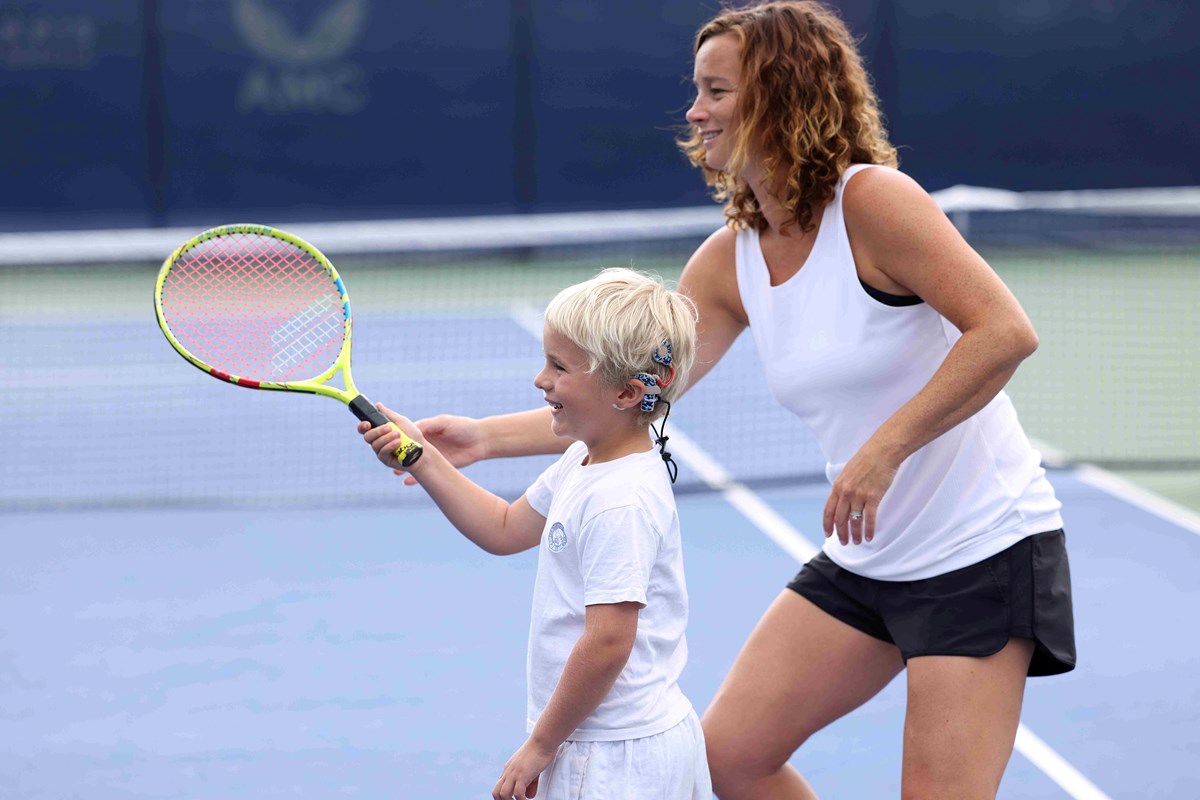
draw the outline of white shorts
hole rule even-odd
[[[536,800],[712,800],[712,790],[700,720],[693,709],[683,721],[660,734],[636,739],[613,741],[566,741],[559,748],[554,759],[540,777]]]

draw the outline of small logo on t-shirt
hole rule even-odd
[[[567,546],[568,540],[567,534],[562,524],[556,522],[552,526],[548,536],[548,546],[550,551],[556,553],[560,552]]]

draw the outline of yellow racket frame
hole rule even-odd
[[[398,427],[385,418],[356,388],[351,373],[352,315],[349,298],[344,283],[329,259],[315,247],[293,234],[265,225],[243,223],[213,227],[182,243],[164,262],[157,277],[154,297],[155,311],[159,327],[173,348],[188,362],[217,379],[247,388],[315,394],[333,398],[347,404],[358,419],[371,422],[373,427],[387,426],[399,431]],[[162,293],[167,275],[182,256],[203,242],[234,234],[256,234],[284,241],[301,249],[314,258],[328,273],[340,295],[344,317],[344,339],[338,356],[330,367],[320,375],[300,381],[277,382],[254,380],[224,372],[206,363],[187,350],[173,334],[163,312]],[[401,443],[393,453],[402,466],[408,467],[415,463],[422,453],[422,448],[401,430]],[[345,390],[329,383],[340,371]]]

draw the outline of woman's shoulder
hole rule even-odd
[[[702,244],[697,248],[689,262],[699,259],[707,261],[719,261],[724,260],[732,262],[734,255],[738,232],[727,225],[718,229],[708,236]]]
[[[914,179],[897,169],[882,165],[851,165],[852,174],[843,176],[842,203],[848,214],[858,212],[875,213],[882,208],[897,208],[916,201],[932,201],[927,192]]]
[[[886,250],[894,244],[896,237],[904,238],[943,224],[945,215],[935,201],[916,180],[896,169],[885,167],[861,169],[845,182],[842,192],[842,208],[846,226],[853,240],[856,235],[863,244],[875,243]]]
[[[695,285],[699,283],[706,284],[713,281],[720,281],[732,273],[736,260],[736,250],[737,232],[731,228],[726,226],[714,232],[695,250],[685,266],[682,281]]]
[[[698,247],[686,264],[679,282],[680,290],[687,294],[697,306],[702,316],[719,308],[741,320],[744,316],[736,301],[738,294],[736,270],[736,247],[738,232],[729,227],[723,227],[712,234]]]

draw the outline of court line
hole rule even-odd
[[[1023,724],[1019,724],[1015,746],[1018,751],[1076,800],[1112,800],[1107,795]]]
[[[746,486],[737,481],[718,463],[676,426],[673,431],[668,432],[672,451],[711,488],[720,492],[724,499],[785,551],[802,563],[806,562],[818,553],[819,549],[803,536],[783,517]]]
[[[1200,514],[1182,505],[1136,485],[1108,471],[1090,464],[1084,464],[1073,470],[1073,475],[1082,482],[1087,484],[1120,500],[1154,515],[1173,525],[1180,527],[1196,535],[1200,535]]]
[[[807,562],[820,549],[746,486],[734,479],[730,473],[676,426],[669,434],[673,452],[711,488],[716,491],[756,527],[801,563]],[[1106,794],[1022,723],[1019,723],[1014,748],[1075,800],[1112,800]],[[527,305],[512,308],[513,319],[540,342],[542,335],[542,314]]]
[[[726,470],[677,427],[670,435],[675,454],[690,468],[757,527],[786,551],[803,564],[819,551],[807,538],[745,486],[735,480]],[[1014,748],[1076,800],[1112,800],[1106,794],[1022,723],[1019,723]]]
[[[1072,475],[1082,482],[1128,504],[1147,512],[1171,524],[1200,536],[1200,513],[1149,490],[1144,489],[1117,475],[1093,464],[1083,463],[1071,468],[1071,463],[1064,452],[1045,442],[1031,438],[1031,442],[1042,454],[1044,464],[1051,467],[1070,469]]]

